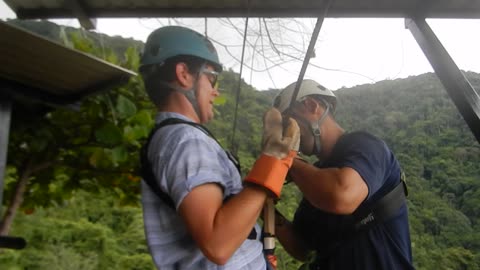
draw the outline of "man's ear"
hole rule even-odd
[[[181,62],[180,62],[176,64],[175,69],[176,79],[179,85],[182,87],[186,88],[190,88],[191,86],[191,80],[192,76],[189,71],[188,67],[185,63]]]
[[[321,107],[318,103],[317,101],[310,97],[308,97],[303,101],[305,106],[305,107],[308,112],[309,113],[314,114],[318,113],[318,110],[322,108]]]

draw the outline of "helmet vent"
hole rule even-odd
[[[324,91],[328,90],[323,86],[319,84],[320,85],[317,85],[318,88],[323,91]]]

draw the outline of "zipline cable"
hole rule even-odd
[[[205,17],[204,20],[205,36],[208,40],[208,24],[207,17]]]
[[[236,100],[235,104],[234,117],[232,131],[230,147],[230,149],[233,153],[233,154],[237,155],[237,150],[234,144],[235,139],[236,127],[237,123],[238,107],[239,104],[241,87],[242,79],[243,66],[245,49],[247,36],[248,23],[249,19],[248,15],[249,11],[247,11],[247,15],[245,23],[245,28],[244,32],[241,59],[240,65],[240,69],[238,83],[236,93]],[[250,6],[249,3],[251,1],[248,1],[248,7]]]
[[[274,206],[274,202],[272,198],[268,198],[265,203],[263,212],[264,218],[264,232],[265,236],[263,240],[264,242],[264,253],[272,267],[276,270],[276,258],[274,254],[275,244],[275,237],[274,226],[275,219],[274,212],[275,208]],[[236,156],[237,150],[234,145],[236,128],[238,112],[238,107],[240,99],[240,93],[242,80],[242,76],[244,57],[247,35],[248,26],[250,1],[248,0],[247,3],[247,14],[245,24],[245,28],[243,38],[242,53],[241,57],[239,77],[237,89],[236,93],[236,97],[234,117],[231,141],[231,149]]]
[[[313,32],[311,38],[308,49],[303,62],[295,87],[289,107],[292,107],[296,99],[309,63],[310,59],[312,56],[317,39],[325,17],[326,16],[331,5],[334,0],[330,0],[325,4],[322,15],[317,18],[317,21]]]

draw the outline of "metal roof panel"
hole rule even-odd
[[[9,88],[12,94],[28,91],[28,95],[48,97],[52,97],[58,100],[63,99],[67,102],[77,99],[87,94],[101,90],[118,83],[125,83],[135,73],[84,53],[71,49],[19,28],[4,23],[0,23],[0,69],[0,92]],[[5,85],[13,85],[16,87],[5,87]]]

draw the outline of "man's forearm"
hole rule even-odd
[[[294,181],[301,191],[306,199],[315,207],[331,213],[347,215],[351,213],[357,209],[360,204],[364,201],[368,194],[368,187],[357,171],[349,167],[335,168],[324,168],[320,169],[306,163],[298,161],[295,161],[289,173]]]

